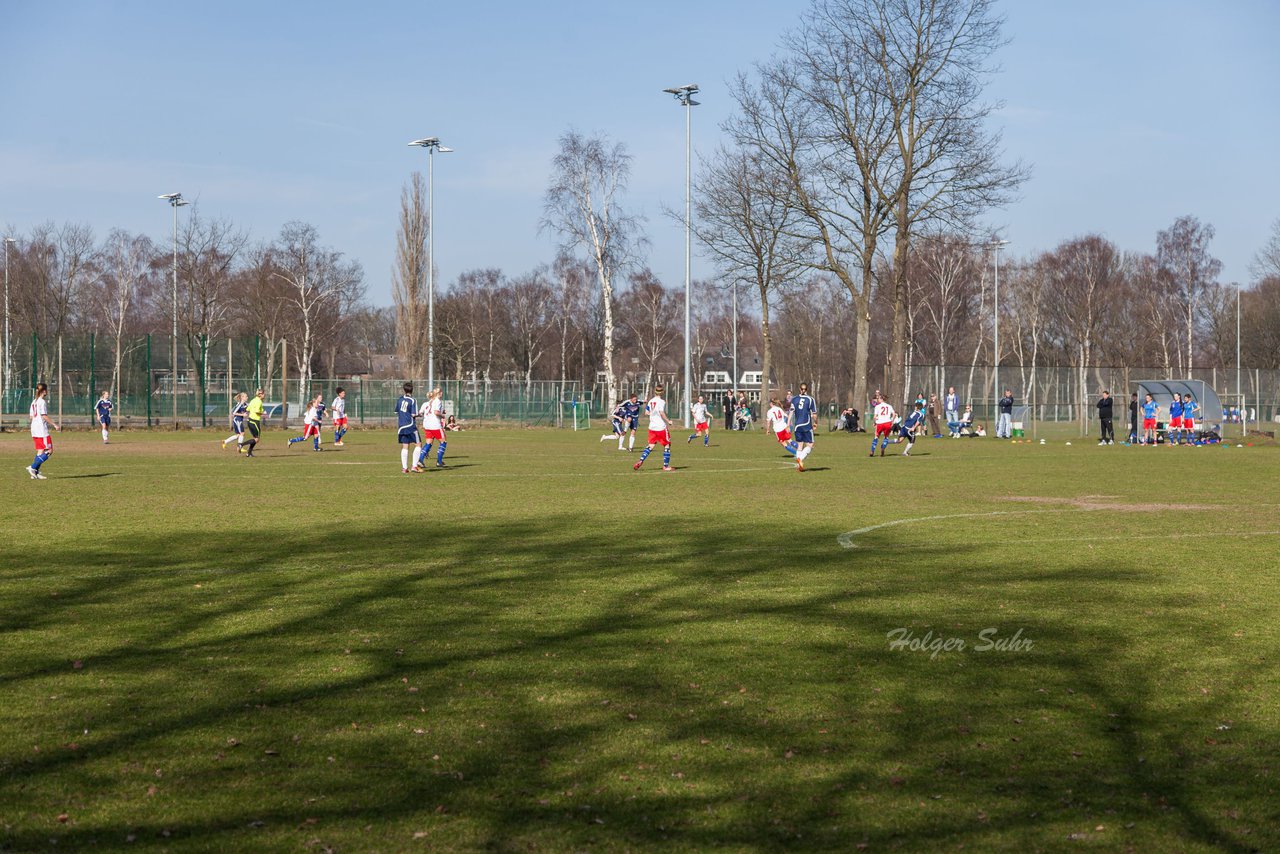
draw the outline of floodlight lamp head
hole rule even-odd
[[[415,146],[427,148],[440,146],[438,137],[426,137],[428,138],[417,139],[407,144],[410,146]]]
[[[160,199],[168,201],[172,203],[175,200],[183,198],[181,193],[169,193],[167,194],[163,194],[157,197]]]
[[[454,149],[446,146],[440,145],[442,146],[438,146],[436,150],[442,153],[449,153],[454,152]]]

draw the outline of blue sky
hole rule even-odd
[[[0,9],[0,225],[23,232],[44,221],[89,223],[100,235],[117,226],[167,239],[171,216],[157,194],[181,190],[205,215],[228,218],[265,240],[292,218],[314,223],[324,241],[363,262],[371,301],[388,305],[399,195],[412,170],[426,168],[426,154],[405,143],[432,134],[457,151],[437,156],[435,177],[437,267],[442,285],[470,267],[495,266],[514,276],[553,259],[556,239],[538,232],[542,198],[558,137],[571,128],[624,141],[635,158],[628,206],[647,217],[650,265],[670,286],[683,282],[683,229],[661,211],[683,203],[684,112],[661,88],[694,82],[704,87],[694,114],[694,151],[711,152],[730,109],[725,81],[770,54],[806,4],[749,0],[623,4],[556,0],[540,3],[185,3],[9,0]],[[1126,2],[1024,0],[1002,4],[1010,40],[988,92],[1006,105],[998,115],[1010,158],[1022,158],[1035,170],[1017,203],[991,216],[1020,254],[1050,248],[1062,239],[1097,230],[1129,250],[1151,250],[1156,232],[1184,213],[1214,224],[1225,280],[1247,280],[1249,261],[1280,214],[1280,50],[1280,5],[1266,0]],[[695,257],[694,276],[710,275],[711,266]]]

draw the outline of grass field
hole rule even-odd
[[[28,481],[29,437],[0,436],[5,483],[1,522],[0,850],[371,851],[1045,850],[1258,851],[1280,849],[1280,450],[1270,447],[1180,449],[925,439],[910,458],[867,459],[866,439],[823,435],[803,475],[762,434],[717,434],[710,449],[677,443],[670,475],[652,457],[641,474],[596,433],[479,430],[450,436],[449,469],[402,476],[391,431],[350,433],[346,449],[285,451],[280,431],[267,432],[259,460],[219,451],[214,433],[118,433],[107,448],[92,433],[58,435],[46,482]]]

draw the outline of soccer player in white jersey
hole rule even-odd
[[[873,411],[874,433],[870,456],[874,457],[878,442],[880,449],[880,455],[884,457],[885,451],[891,439],[896,412],[878,391],[873,398]]]
[[[663,471],[672,471],[670,464],[670,420],[666,414],[666,403],[662,396],[665,388],[661,385],[656,385],[654,391],[654,395],[645,406],[649,416],[648,443],[646,447],[641,453],[640,459],[632,466],[638,472],[655,445],[663,445]]]
[[[32,464],[26,470],[32,479],[48,479],[39,470],[53,453],[53,446],[49,428],[60,431],[60,426],[51,422],[48,417],[47,400],[48,386],[44,383],[39,383],[36,388],[36,395],[29,408],[30,428],[35,450],[35,456]]]
[[[691,412],[695,427],[695,433],[688,436],[687,445],[699,435],[703,436],[703,447],[709,446],[710,431],[709,426],[709,412],[703,396],[699,395],[696,401],[691,407]]]
[[[423,472],[425,462],[431,451],[433,441],[439,442],[436,460],[436,467],[445,468],[443,460],[447,444],[444,433],[443,391],[438,387],[432,390],[420,410],[423,434],[423,441],[414,466],[414,471]]]
[[[766,421],[778,442],[786,451],[794,456],[797,450],[797,446],[791,439],[791,434],[789,430],[789,420],[787,412],[782,409],[778,398],[770,398],[771,407],[766,411]]]
[[[335,391],[335,396],[330,407],[334,433],[334,447],[344,447],[343,437],[347,431],[348,420],[345,410],[345,397],[346,393],[344,387],[338,387]]]
[[[812,451],[814,443],[813,421],[816,410],[816,402],[808,393],[807,383],[800,383],[800,393],[792,397],[789,421],[789,425],[796,444],[796,469],[801,472],[805,470],[804,461]]]
[[[311,404],[304,414],[304,432],[302,436],[294,437],[289,439],[287,445],[289,447],[298,442],[302,442],[309,438],[313,440],[313,450],[317,451],[321,450],[320,441],[320,432],[323,409],[323,394],[318,394],[312,399]]]

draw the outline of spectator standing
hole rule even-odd
[[[1137,443],[1139,437],[1138,428],[1138,414],[1139,404],[1137,392],[1132,392],[1131,399],[1129,405],[1130,420],[1129,443]]]
[[[732,391],[727,390],[722,400],[723,412],[725,420],[725,429],[730,431],[733,427],[733,422],[735,406],[735,398]]]
[[[941,431],[938,416],[938,410],[939,402],[936,394],[931,393],[929,396],[927,412],[929,428],[929,433],[935,438],[941,438]]]
[[[944,399],[944,405],[945,417],[948,424],[959,421],[959,413],[960,415],[958,396],[955,391],[954,387],[949,387]]]
[[[1100,438],[1099,445],[1114,445],[1113,418],[1113,401],[1108,390],[1103,390],[1097,404],[1100,426]]]
[[[998,403],[999,413],[996,432],[996,438],[1011,438],[1012,409],[1014,402],[1012,391],[1006,388],[1003,396]]]

